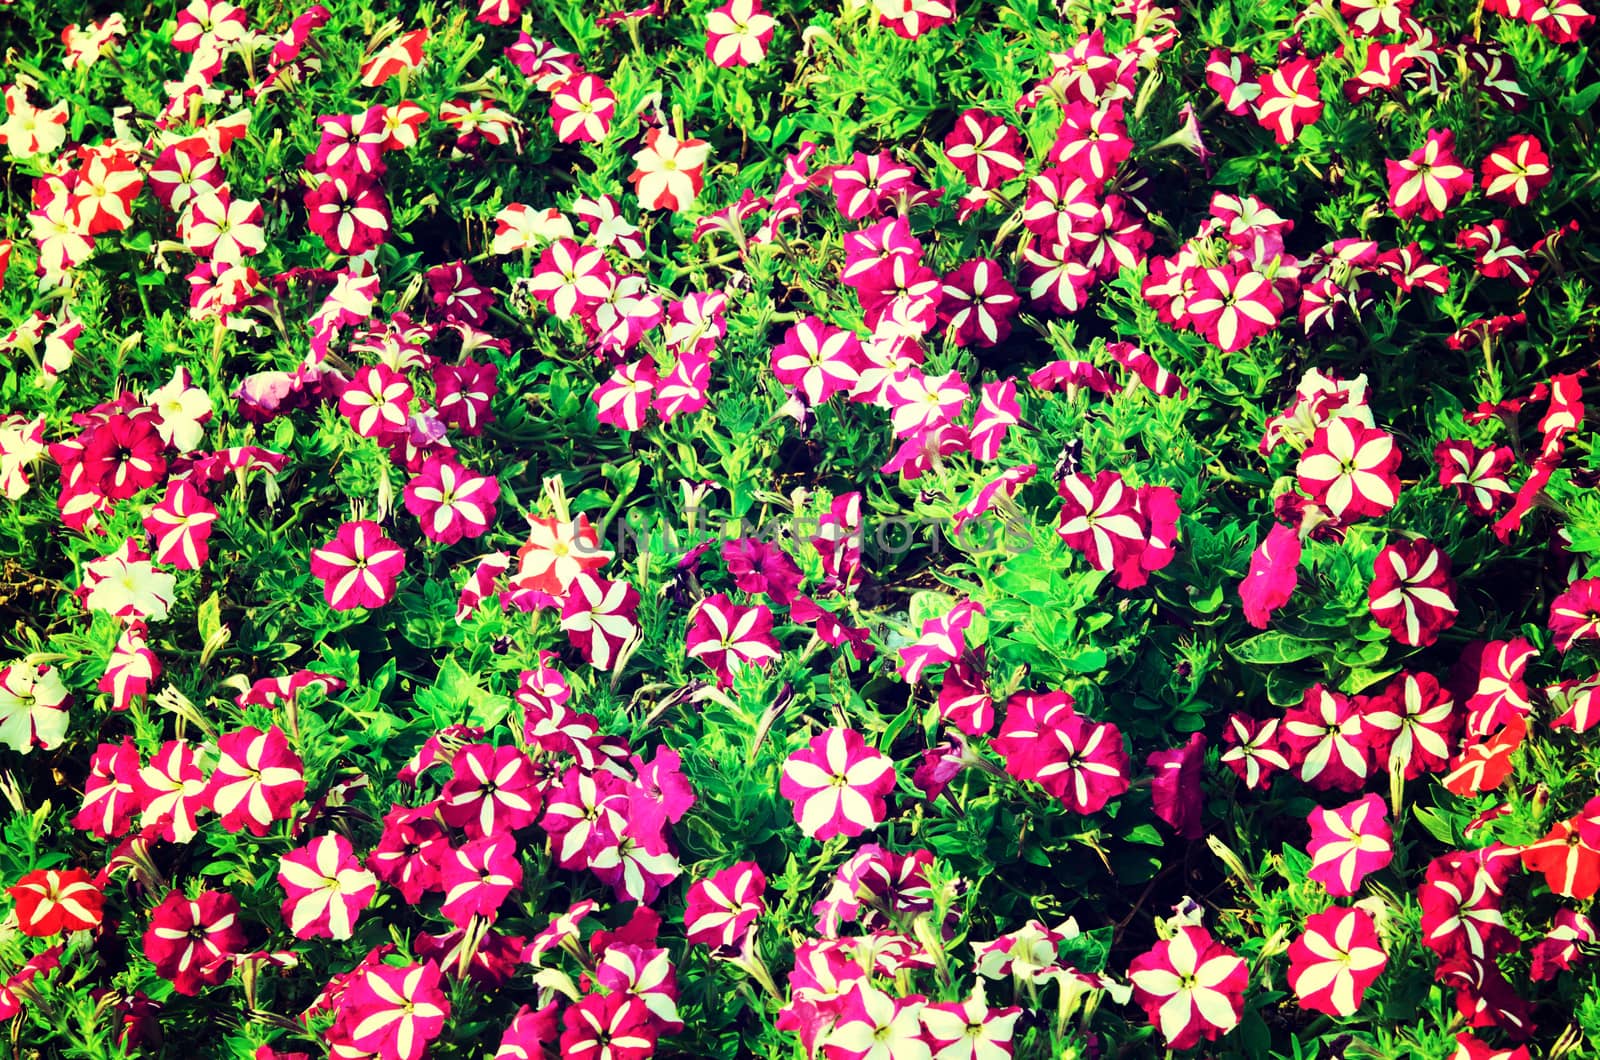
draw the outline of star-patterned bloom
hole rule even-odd
[[[784,763],[779,792],[793,803],[796,822],[807,836],[823,841],[836,835],[855,836],[879,825],[887,815],[886,798],[897,786],[893,760],[867,744],[861,735],[852,729],[833,727],[816,734],[805,748],[793,752]]]
[[[343,523],[333,539],[311,553],[311,574],[323,580],[324,597],[329,606],[340,611],[358,607],[377,608],[386,605],[395,595],[400,573],[404,570],[406,559],[401,547],[385,536],[377,523],[369,519]]]
[[[1331,896],[1342,897],[1353,895],[1365,877],[1389,864],[1393,857],[1392,830],[1387,820],[1387,811],[1381,798],[1373,793],[1334,809],[1314,809],[1308,819],[1312,830],[1308,851],[1313,863],[1307,874],[1309,878],[1323,884]]]
[[[1248,983],[1248,970],[1244,960],[1200,926],[1181,926],[1174,935],[1132,961],[1128,969],[1134,1000],[1143,1008],[1151,1025],[1160,1031],[1169,1049],[1189,1049],[1203,1040],[1216,1040],[1237,1026],[1243,1014],[1243,996]]]
[[[1360,1008],[1363,996],[1387,965],[1388,957],[1380,941],[1372,914],[1363,909],[1336,907],[1307,917],[1304,931],[1289,947],[1289,983],[1302,1007],[1337,1017],[1350,1017]]]
[[[1368,589],[1369,607],[1373,618],[1401,644],[1413,647],[1432,645],[1443,631],[1453,625],[1459,613],[1455,600],[1455,584],[1451,577],[1449,558],[1427,540],[1413,539],[1390,544],[1381,551],[1375,562],[1373,580]]]
[[[1400,489],[1398,470],[1401,460],[1401,453],[1392,436],[1351,416],[1340,415],[1316,430],[1297,467],[1297,482],[1310,498],[1328,509],[1335,518],[1344,521],[1383,515],[1396,505]]]
[[[31,937],[46,938],[65,932],[85,931],[98,928],[103,920],[105,896],[83,869],[38,869],[25,874],[6,891],[15,901],[17,924],[23,934]]]
[[[280,857],[277,879],[287,895],[280,910],[284,923],[296,938],[349,939],[359,916],[376,894],[378,878],[361,866],[348,839],[336,832],[316,838]]]

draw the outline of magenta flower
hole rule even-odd
[[[1239,592],[1247,622],[1259,630],[1267,628],[1271,612],[1287,603],[1294,593],[1297,583],[1297,568],[1302,552],[1299,535],[1293,528],[1274,522],[1266,538],[1253,553],[1248,573],[1240,585]]]
[[[772,40],[777,23],[764,9],[760,0],[729,0],[707,14],[706,56],[718,67],[747,66],[757,64],[763,59]]]
[[[1435,446],[1434,457],[1439,469],[1439,485],[1444,488],[1453,488],[1466,503],[1470,512],[1481,517],[1489,517],[1511,502],[1516,494],[1508,481],[1516,460],[1512,450],[1505,446],[1481,449],[1464,440],[1446,440]]]
[[[625,993],[600,994],[591,993],[566,1009],[563,1015],[563,1030],[559,1040],[560,1056],[566,1060],[647,1060],[653,1054],[658,1036],[650,1021],[648,1007],[642,999]]]
[[[386,1060],[421,1060],[429,1044],[440,1035],[451,1008],[439,965],[429,962],[398,967],[381,963],[365,965],[343,995],[335,1028],[343,1028],[351,1047]]]
[[[1469,712],[1466,724],[1468,735],[1486,737],[1514,719],[1523,719],[1533,710],[1525,674],[1529,662],[1539,653],[1523,636],[1507,641],[1474,642],[1464,650],[1456,671],[1459,675],[1458,693],[1466,695],[1465,706]]]
[[[348,610],[356,607],[375,608],[384,606],[394,597],[399,576],[405,566],[405,555],[400,546],[386,537],[377,523],[370,520],[344,522],[334,538],[311,553],[311,573],[324,581],[324,600],[335,610]]]
[[[1361,908],[1333,908],[1307,917],[1304,931],[1289,947],[1289,983],[1302,1007],[1336,1017],[1349,1017],[1359,1009],[1365,992],[1381,974],[1388,961],[1371,914]]]
[[[1196,271],[1193,292],[1186,302],[1186,311],[1194,328],[1225,353],[1238,352],[1254,340],[1277,327],[1284,308],[1283,301],[1270,279],[1248,266],[1225,265]]]
[[[1024,172],[1026,155],[1021,136],[1018,130],[1001,119],[977,109],[968,109],[958,116],[954,128],[947,134],[943,144],[946,157],[972,187],[982,189],[995,189]]]
[[[1230,716],[1221,740],[1228,748],[1220,754],[1220,762],[1233,771],[1249,790],[1268,790],[1273,774],[1290,768],[1289,760],[1282,747],[1279,738],[1280,719],[1261,720],[1235,713]]]
[[[1337,808],[1313,810],[1308,819],[1312,832],[1308,850],[1313,863],[1307,874],[1308,878],[1322,883],[1330,895],[1341,897],[1353,895],[1362,880],[1369,874],[1386,866],[1393,859],[1392,830],[1386,818],[1387,810],[1382,799],[1376,794],[1370,794]]]
[[[1204,795],[1202,787],[1207,741],[1202,733],[1193,733],[1183,747],[1152,753],[1146,757],[1146,766],[1153,771],[1152,786],[1152,799],[1156,815],[1173,828],[1180,838],[1194,840],[1203,837],[1202,819]]]
[[[929,666],[952,663],[958,660],[966,649],[964,632],[976,617],[983,615],[983,606],[968,600],[961,600],[944,616],[926,619],[922,624],[921,633],[916,641],[900,649],[901,664],[896,671],[910,684],[916,684]]]
[[[1238,1025],[1242,1015],[1244,993],[1249,983],[1246,962],[1225,945],[1215,941],[1203,927],[1183,926],[1172,938],[1157,943],[1153,949],[1130,962],[1129,973],[1134,999],[1144,1010],[1151,1025],[1160,1030],[1169,1048],[1187,1050],[1203,1040],[1215,1040]]]
[[[563,143],[602,142],[609,132],[616,105],[616,96],[603,79],[585,71],[563,82],[552,91],[549,113],[558,140]]]
[[[466,929],[473,916],[492,923],[502,903],[523,881],[523,867],[516,853],[516,841],[508,831],[472,839],[445,857],[440,870],[440,885],[445,897],[440,912],[459,928]]]
[[[72,820],[72,827],[87,831],[101,839],[120,837],[130,829],[142,806],[141,789],[139,785],[140,754],[131,736],[125,736],[120,744],[99,743],[90,761],[90,771],[84,783],[84,796],[80,809]]]
[[[590,664],[607,672],[615,667],[623,650],[639,633],[636,616],[641,597],[628,582],[599,578],[582,569],[571,581],[561,616],[561,627]]]
[[[921,994],[898,998],[861,981],[853,984],[839,1000],[836,1021],[826,1035],[824,1052],[828,1060],[930,1060],[931,1052],[923,1034],[921,1017],[926,1000]]]
[[[348,839],[336,833],[321,836],[281,857],[277,878],[287,894],[280,910],[284,923],[295,937],[300,939],[323,938],[346,940],[350,938],[357,919],[376,894],[377,878],[361,866]]]
[[[688,891],[684,920],[686,941],[716,948],[738,948],[748,933],[753,930],[757,919],[765,910],[763,897],[766,886],[765,876],[756,862],[737,863],[693,884]]]
[[[231,957],[243,951],[246,939],[239,917],[240,907],[236,897],[223,892],[205,891],[192,900],[173,890],[152,912],[143,939],[143,952],[158,974],[172,981],[176,992],[188,996],[196,996],[204,986],[219,984],[232,973]]]
[[[1006,703],[1006,718],[991,745],[1004,756],[1006,771],[1021,780],[1037,782],[1074,812],[1086,814],[1102,810],[1109,801],[1125,793],[1130,786],[1129,761],[1120,729],[1115,724],[1094,722],[1077,715],[1071,697],[1063,693],[1038,694],[1025,692],[1014,694]]]
[[[436,817],[436,805],[430,804],[416,808],[395,805],[384,818],[384,830],[379,842],[367,857],[367,867],[379,880],[396,888],[407,903],[414,906],[427,891],[439,889],[443,863],[452,852],[445,827]]]
[[[1527,206],[1550,181],[1553,174],[1549,158],[1537,137],[1525,134],[1516,134],[1491,150],[1480,164],[1482,176],[1481,186],[1486,198],[1508,205]]]
[[[857,836],[881,823],[887,815],[886,800],[897,784],[893,761],[867,744],[860,734],[851,729],[833,727],[817,733],[805,748],[792,753],[785,762],[780,782],[780,793],[793,802],[796,822],[807,836],[823,841],[837,835]]]
[[[596,414],[598,422],[623,430],[636,431],[643,427],[651,405],[651,398],[660,380],[654,360],[647,355],[637,361],[620,366],[592,392],[591,399],[597,410]]]
[[[1385,546],[1375,561],[1374,578],[1368,589],[1369,605],[1373,618],[1402,644],[1413,647],[1424,647],[1434,643],[1441,632],[1454,624],[1459,612],[1454,601],[1455,586],[1450,574],[1449,558],[1427,540],[1410,539]]]
[[[726,686],[731,682],[734,670],[743,666],[767,667],[781,655],[781,649],[772,634],[772,613],[766,606],[759,604],[747,607],[733,604],[726,594],[719,593],[704,598],[696,607],[688,629],[686,650],[688,657],[702,661],[717,675],[719,685]]]
[[[529,826],[538,820],[542,796],[533,764],[527,755],[514,746],[496,746],[488,744],[473,744],[458,750],[451,762],[452,774],[439,795],[440,815],[446,824],[464,829],[470,838],[508,832]]]
[[[494,519],[500,488],[496,477],[476,474],[448,457],[434,456],[427,459],[421,470],[404,488],[404,505],[418,520],[425,536],[436,542],[452,544],[465,538],[476,538],[487,532]]]
[[[185,480],[169,483],[164,499],[143,519],[143,526],[154,538],[157,562],[170,565],[179,570],[199,570],[209,558],[209,538],[218,513],[216,508],[192,482]]]
[[[1472,188],[1474,182],[1471,171],[1456,158],[1453,132],[1449,130],[1429,130],[1423,146],[1404,159],[1385,161],[1390,207],[1398,218],[1406,220],[1419,215],[1424,222],[1441,219],[1451,204]]]
[[[1403,672],[1387,684],[1382,691],[1368,700],[1362,712],[1362,719],[1378,768],[1385,773],[1395,766],[1402,768],[1406,779],[1416,779],[1426,772],[1439,772],[1447,767],[1459,741],[1461,718],[1452,695],[1431,674]]]
[[[598,305],[607,300],[618,279],[599,247],[581,246],[575,239],[564,237],[555,240],[543,252],[530,278],[530,294],[545,301],[552,315],[561,320],[590,316]]]
[[[854,332],[832,326],[815,316],[810,316],[786,329],[783,341],[771,352],[771,367],[779,383],[799,392],[812,407],[820,406],[836,393],[851,391],[859,380],[865,362],[860,340]]]
[[[1504,885],[1519,861],[1518,850],[1497,844],[1488,848],[1435,858],[1427,868],[1424,882],[1418,887],[1423,944],[1440,956],[1441,964],[1454,958],[1489,959],[1518,949],[1521,941],[1509,931],[1501,911]]]
[[[1297,482],[1309,498],[1327,508],[1337,520],[1348,521],[1365,516],[1381,516],[1392,508],[1397,501],[1400,488],[1398,469],[1402,456],[1391,435],[1361,422],[1353,416],[1340,415],[1317,429],[1297,468]]]
[[[1139,515],[1137,491],[1127,486],[1120,473],[1104,469],[1093,478],[1081,472],[1064,477],[1057,487],[1063,502],[1057,532],[1068,546],[1084,553],[1093,569],[1107,571],[1127,562],[1129,554],[1138,555],[1146,539],[1146,529]]]
[[[978,258],[964,263],[943,277],[939,316],[955,345],[989,347],[1004,342],[1011,332],[1011,318],[1020,307],[1021,299],[1006,278],[998,261],[986,258]]]
[[[1564,653],[1578,640],[1600,639],[1600,577],[1577,580],[1551,602],[1548,624],[1557,650]]]
[[[303,763],[290,747],[288,738],[278,726],[273,725],[264,731],[249,726],[220,736],[217,742],[218,761],[207,786],[205,798],[226,830],[234,833],[248,829],[255,836],[265,836],[273,821],[287,819],[306,790]]]

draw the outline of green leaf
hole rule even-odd
[[[1326,647],[1322,642],[1301,639],[1279,631],[1270,631],[1234,645],[1229,649],[1236,659],[1247,664],[1278,665],[1310,658],[1325,651]]]

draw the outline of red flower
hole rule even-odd
[[[1544,837],[1521,848],[1521,861],[1526,868],[1543,873],[1550,890],[1557,894],[1585,902],[1600,891],[1600,851],[1585,842],[1585,836],[1573,820],[1557,821]]]
[[[1498,788],[1510,774],[1513,768],[1512,755],[1521,744],[1527,733],[1527,724],[1521,717],[1512,716],[1498,732],[1482,742],[1468,746],[1450,763],[1450,772],[1442,779],[1446,789],[1459,796],[1466,797]]]
[[[1225,945],[1214,940],[1203,927],[1181,926],[1172,938],[1157,943],[1151,951],[1134,959],[1128,969],[1134,1000],[1143,1008],[1150,1023],[1161,1031],[1169,1049],[1189,1049],[1203,1040],[1216,1040],[1236,1027],[1243,1014],[1243,997],[1249,981],[1246,962]]]
[[[1252,553],[1250,569],[1238,588],[1247,621],[1257,629],[1266,629],[1272,611],[1284,605],[1293,596],[1297,583],[1297,567],[1303,550],[1298,534],[1293,528],[1274,522],[1262,544]]]
[[[1516,460],[1512,450],[1504,446],[1481,449],[1464,440],[1446,440],[1438,444],[1434,451],[1434,458],[1439,467],[1439,485],[1444,488],[1454,488],[1474,515],[1489,517],[1511,502],[1515,495],[1508,478]]]
[[[39,869],[25,874],[6,891],[15,901],[18,926],[25,936],[46,938],[62,933],[98,929],[103,919],[104,895],[92,882],[87,869]]]
[[[374,874],[362,868],[348,839],[335,833],[320,836],[280,857],[277,879],[287,894],[280,911],[285,925],[296,938],[350,939],[357,918],[375,896],[378,882]]]
[[[992,746],[1003,755],[1007,772],[1021,780],[1037,782],[1074,812],[1085,814],[1099,812],[1112,799],[1122,795],[1130,788],[1129,761],[1120,728],[1111,723],[1097,723],[1077,715],[1071,697],[1064,693],[1037,694],[1024,692],[1013,695],[1007,702],[1005,720]]]
[[[430,962],[397,967],[380,963],[363,966],[340,1002],[335,1030],[342,1029],[351,1046],[384,1060],[421,1060],[430,1042],[439,1036],[452,1008],[437,964]]]
[[[1185,305],[1194,328],[1225,353],[1237,352],[1278,325],[1283,309],[1283,301],[1272,281],[1248,266],[1225,265],[1221,267],[1197,270],[1194,279],[1194,290]]]
[[[205,986],[222,982],[233,970],[228,959],[244,951],[246,939],[239,917],[239,902],[233,895],[215,891],[204,891],[193,900],[174,890],[152,911],[149,924],[143,938],[143,951],[159,975],[172,981],[178,994],[194,996]]]
[[[1438,772],[1446,767],[1458,741],[1461,717],[1451,694],[1431,675],[1405,672],[1397,676],[1378,694],[1368,699],[1363,709],[1363,723],[1379,769],[1385,773],[1399,766],[1407,779],[1416,779],[1426,772]]]
[[[1317,78],[1317,65],[1310,59],[1302,57],[1284,63],[1271,72],[1256,79],[1260,91],[1253,104],[1257,121],[1265,128],[1272,130],[1278,144],[1285,145],[1296,139],[1301,129],[1318,121],[1323,110]]]
[[[1481,163],[1481,188],[1489,199],[1509,205],[1527,206],[1552,179],[1550,160],[1536,136],[1518,133],[1491,150]]]
[[[690,138],[680,140],[659,128],[650,128],[645,135],[644,146],[632,156],[637,168],[628,179],[634,184],[640,205],[645,209],[666,209],[676,212],[688,210],[703,187],[703,170],[711,149],[707,141]]]
[[[1235,773],[1249,790],[1268,790],[1273,773],[1289,769],[1289,761],[1280,744],[1278,733],[1281,722],[1277,719],[1258,720],[1242,714],[1231,714],[1221,740],[1229,748],[1220,754],[1220,761]]]

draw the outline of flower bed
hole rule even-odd
[[[913,1060],[1154,1056],[1515,1058],[1600,1052],[1592,899],[1600,888],[1600,674],[1600,468],[1585,421],[1598,351],[1594,17],[1574,0],[1159,6],[1144,0],[1074,4],[671,2],[610,14],[563,3],[270,6],[203,0],[114,14],[20,0],[0,8],[7,170],[0,324],[0,615],[0,1014],[16,1056],[639,1060],[647,1056]]]

